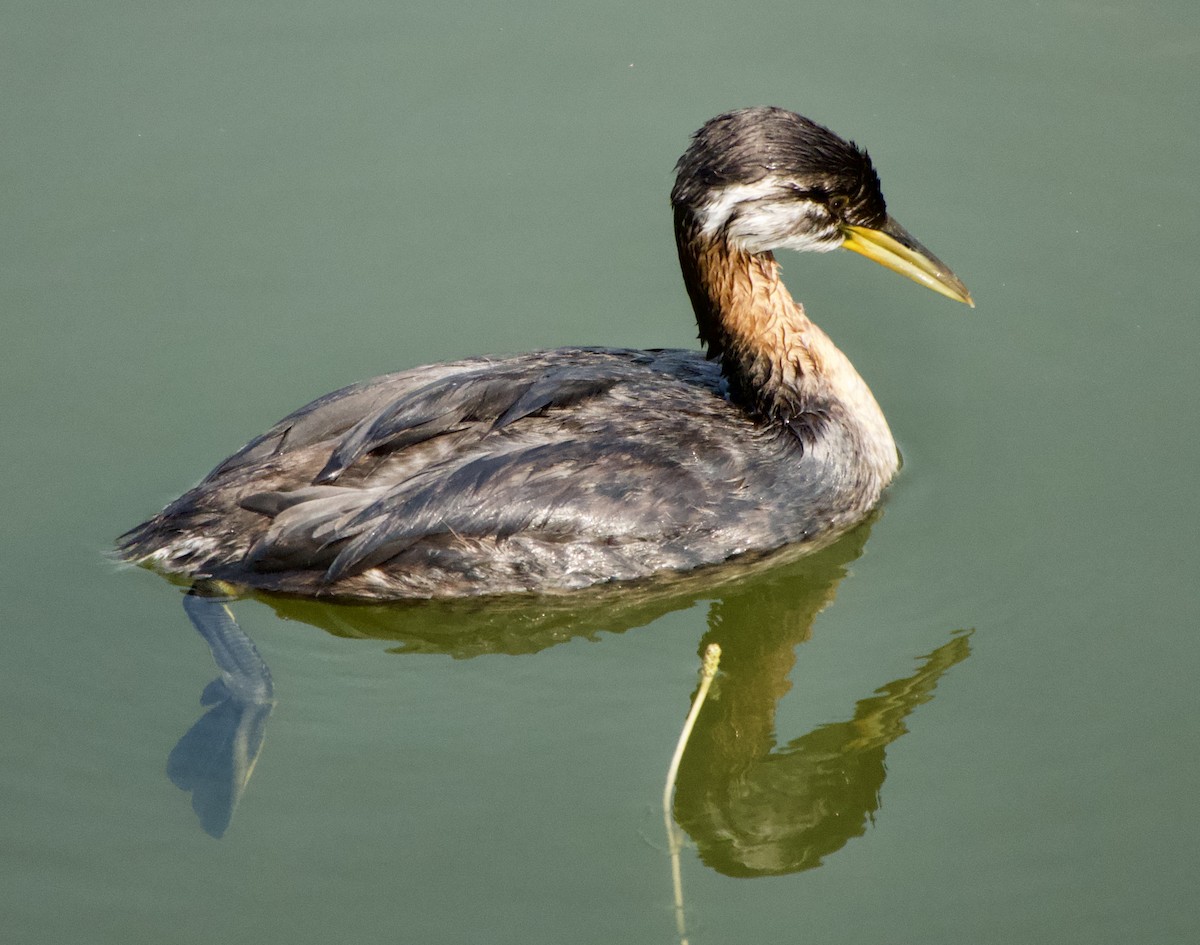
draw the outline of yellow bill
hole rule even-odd
[[[942,262],[893,219],[889,216],[881,229],[845,224],[841,228],[844,238],[843,247],[858,253],[943,295],[966,304],[974,309],[974,302],[965,284]]]

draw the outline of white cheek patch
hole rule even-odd
[[[737,184],[727,186],[715,192],[710,200],[698,210],[698,215],[701,225],[701,233],[705,236],[711,238],[723,232],[728,224],[731,217],[740,205],[768,199],[778,199],[781,194],[781,186],[776,178],[768,177],[751,184]]]
[[[736,184],[720,189],[698,212],[702,235],[709,238],[723,236],[737,247],[752,254],[778,248],[787,248],[799,251],[830,251],[841,246],[841,239],[823,207],[793,195],[778,178],[768,177],[751,184]]]
[[[841,242],[836,230],[831,227],[828,215],[820,208],[808,201],[794,201],[790,203],[767,202],[742,208],[726,230],[727,238],[735,245],[751,253],[763,252],[778,248],[786,248],[802,252],[807,251],[825,252],[838,248]]]

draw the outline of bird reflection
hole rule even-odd
[[[708,629],[699,649],[718,641],[724,652],[718,684],[697,723],[680,769],[674,815],[711,868],[735,876],[772,875],[814,867],[853,837],[860,836],[878,808],[886,748],[905,731],[904,719],[929,698],[943,671],[969,655],[968,634],[958,634],[925,658],[912,676],[889,682],[859,702],[849,720],[825,724],[777,749],[774,731],[775,705],[787,691],[798,644],[809,638],[815,616],[832,601],[849,564],[860,555],[872,525],[869,521],[821,551],[804,557],[775,556],[743,561],[668,581],[606,588],[560,597],[403,602],[387,605],[344,605],[261,596],[283,619],[303,621],[338,636],[389,640],[397,653],[440,653],[463,659],[486,653],[529,654],[575,638],[622,632],[651,623],[663,615],[708,600]],[[234,622],[222,600],[190,594],[185,599],[189,617],[211,647],[222,676],[206,689],[204,702],[213,706],[172,751],[168,769],[173,782],[193,794],[193,806],[204,830],[217,837],[224,832],[254,767],[274,700],[270,674],[252,643]]]
[[[725,624],[709,636],[722,636],[727,670],[718,697],[701,713],[680,769],[675,806],[676,821],[690,834],[704,862],[725,875],[744,877],[787,874],[819,866],[824,857],[841,849],[851,839],[863,835],[879,806],[880,791],[885,779],[885,750],[905,731],[904,718],[927,700],[944,671],[969,655],[968,633],[957,634],[922,660],[916,673],[881,686],[873,696],[859,700],[851,719],[824,724],[775,751],[772,724],[775,702],[788,688],[786,676],[791,660],[781,653],[738,652],[737,630]],[[764,655],[782,657],[765,660],[749,673],[742,670]]]

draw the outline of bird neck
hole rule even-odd
[[[770,252],[750,253],[730,245],[725,239],[701,237],[685,224],[677,227],[677,243],[684,280],[696,314],[700,337],[710,359],[719,359],[734,402],[762,418],[787,421],[810,406],[820,396],[826,349],[834,346],[807,317],[802,306],[794,300],[781,279],[778,264]]]
[[[832,418],[850,428],[858,450],[862,450],[886,481],[895,470],[896,448],[884,416],[870,391],[849,360],[794,300],[781,278],[778,264],[770,252],[752,253],[736,248],[722,238],[705,237],[684,212],[676,214],[677,245],[685,283],[695,311],[701,338],[710,359],[719,359],[729,386],[730,399],[763,422],[779,422],[807,440]]]

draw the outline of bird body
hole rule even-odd
[[[301,407],[216,467],[199,485],[117,541],[120,556],[190,580],[216,579],[272,592],[367,599],[561,591],[696,567],[796,543],[823,544],[865,517],[899,467],[896,448],[882,412],[853,366],[786,291],[770,246],[891,253],[879,261],[966,302],[966,287],[888,217],[867,155],[821,127],[782,109],[747,109],[718,117],[703,127],[682,159],[673,196],[680,263],[707,352],[573,348],[418,367],[344,388]]]

